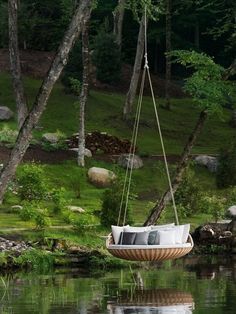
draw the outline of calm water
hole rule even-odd
[[[0,282],[0,314],[20,313],[24,314],[31,313],[51,313],[55,314],[78,313],[85,314],[89,313],[126,314],[136,313],[145,314],[185,314],[196,313],[219,314],[236,313],[236,256],[229,258],[202,258],[197,257],[179,260],[175,262],[168,262],[164,264],[153,265],[143,264],[143,268],[138,270],[120,270],[109,272],[86,273],[78,270],[61,270],[49,275],[42,275],[34,273],[22,273],[2,275]],[[144,287],[137,287],[137,278]]]

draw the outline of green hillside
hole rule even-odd
[[[143,223],[154,203],[161,195],[167,187],[167,182],[162,162],[149,157],[162,154],[160,147],[160,142],[155,123],[151,99],[146,96],[144,99],[138,143],[139,154],[144,157],[144,167],[133,172],[134,191],[137,197],[132,203],[134,222],[138,224]],[[101,198],[104,190],[96,188],[87,182],[86,174],[89,167],[94,166],[104,167],[124,175],[124,170],[111,163],[91,159],[86,162],[86,169],[77,168],[76,160],[50,165],[44,165],[44,170],[51,187],[64,187],[71,204],[83,207],[89,213],[99,212],[101,208]],[[109,133],[124,138],[130,138],[132,127],[130,121],[126,122],[122,120],[122,108],[124,100],[124,95],[108,93],[92,90],[90,94],[86,112],[86,132],[97,130]],[[199,108],[189,99],[172,99],[172,111],[168,111],[159,107],[159,111],[167,154],[180,154],[199,114]],[[39,139],[43,133],[59,130],[69,136],[77,131],[78,123],[77,119],[78,113],[77,97],[65,94],[62,85],[56,84],[46,110],[41,118],[40,125],[43,129],[34,133],[35,138]],[[210,117],[193,151],[196,154],[201,153],[212,154],[217,153],[223,144],[228,142],[233,138],[235,131],[229,124],[231,117],[231,111],[224,109],[223,115],[221,119],[215,116]],[[8,193],[0,214],[1,228],[18,227],[33,227],[31,222],[23,222],[11,211],[10,207],[20,202],[17,196]],[[216,193],[215,176],[201,167],[192,166],[196,181],[206,193]],[[2,87],[0,94],[0,103],[10,107],[15,111],[10,79],[8,75],[0,74],[0,83]],[[41,81],[30,78],[24,78],[28,101],[31,105]],[[208,215],[203,213],[191,217],[191,221],[194,225],[212,218]],[[66,224],[62,217],[54,215],[51,223],[56,226]],[[163,217],[163,221],[173,219],[172,209],[168,210]],[[16,120],[6,123],[12,128],[16,128]],[[159,98],[158,102],[161,106],[163,100]],[[180,221],[189,221],[188,217]],[[81,193],[78,199],[78,189]],[[173,163],[170,171],[174,169]],[[46,202],[46,206],[52,206]],[[6,124],[2,122],[1,127]],[[22,171],[20,166],[18,172]],[[98,216],[96,222],[99,223]]]

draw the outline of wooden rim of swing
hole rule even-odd
[[[135,245],[114,245],[113,235],[110,233],[106,241],[106,246],[108,251],[114,256],[123,259],[134,261],[161,261],[171,259],[176,259],[186,255],[193,249],[194,244],[191,236],[189,233],[188,239],[186,244],[174,245],[167,245],[163,246],[159,245],[141,245],[143,246]]]

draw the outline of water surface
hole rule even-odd
[[[25,314],[30,313],[55,314],[78,313],[85,314],[89,313],[100,314],[138,314],[185,314],[196,313],[219,314],[236,313],[236,256],[227,258],[192,257],[162,264],[142,264],[142,268],[105,272],[96,269],[96,273],[76,269],[58,270],[50,274],[26,273],[19,273],[2,275],[0,282],[0,313],[7,314],[13,313]]]

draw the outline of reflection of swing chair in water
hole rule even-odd
[[[192,295],[189,293],[180,291],[173,289],[156,289],[152,290],[136,290],[131,297],[127,297],[127,293],[123,293],[118,297],[117,302],[112,302],[108,303],[107,308],[109,314],[132,314],[136,313],[141,314],[191,314],[194,309],[194,301]]]
[[[118,221],[116,226],[112,226],[112,234],[109,235],[106,242],[106,246],[109,252],[116,257],[128,260],[145,261],[157,261],[178,258],[185,255],[191,251],[193,247],[193,241],[189,232],[189,225],[178,226],[179,224],[178,216],[175,203],[174,194],[170,177],[164,145],[160,125],[155,98],[154,94],[149,70],[147,57],[146,10],[145,8],[145,64],[142,78],[139,98],[132,137],[132,145],[130,149],[125,178],[123,191],[121,199]],[[163,154],[168,181],[174,209],[177,226],[171,228],[163,229],[159,230],[154,226],[149,229],[131,227],[131,229],[126,230],[125,222],[128,204],[134,158],[135,149],[137,141],[138,129],[140,117],[144,86],[146,74],[147,74],[149,80],[157,126],[160,137]],[[156,229],[155,240],[150,244],[149,235],[154,233],[152,229]],[[121,219],[121,212],[124,211],[123,218],[123,227],[119,226]]]

